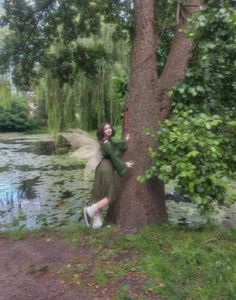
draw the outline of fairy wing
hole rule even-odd
[[[96,169],[102,158],[101,148],[98,142],[87,132],[83,130],[79,129],[70,129],[68,133],[62,133],[62,136],[71,144],[74,149],[79,148],[71,154],[71,156],[87,160],[87,162],[85,168],[85,174],[88,175],[94,170]]]
[[[91,144],[89,145],[91,145],[95,143],[98,144],[98,142],[87,132],[83,130],[79,129],[69,129],[67,133],[61,133],[61,134],[72,146],[72,147],[76,149],[85,145]]]
[[[85,168],[85,174],[88,175],[93,171],[94,171],[100,162],[102,158],[102,155],[100,146],[98,142],[91,144],[87,144],[83,146],[82,146],[77,150],[71,154],[71,156],[76,157],[80,159],[84,159],[88,161],[87,162]]]

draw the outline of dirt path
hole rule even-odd
[[[94,294],[92,290],[85,287],[81,288],[78,286],[77,288],[73,288],[58,276],[58,269],[73,262],[74,257],[80,255],[79,251],[75,248],[64,245],[58,241],[48,239],[46,240],[42,238],[38,239],[30,237],[23,240],[15,241],[9,240],[5,238],[0,238],[0,292],[0,300],[11,300],[15,299],[20,300],[35,299],[33,300],[62,299],[96,299],[104,299],[104,298]]]
[[[15,241],[7,238],[0,238],[0,300],[81,300],[94,300],[101,299],[105,300],[122,299],[115,297],[117,287],[125,282],[129,284],[135,293],[141,291],[140,286],[141,285],[140,278],[134,274],[121,278],[117,281],[106,287],[99,287],[91,283],[90,270],[93,265],[93,251],[87,246],[83,244],[75,247],[68,245],[64,242],[55,238],[45,237],[28,237],[24,239]],[[66,269],[81,262],[88,267],[85,273],[85,277],[72,285],[64,277],[59,274],[61,270]],[[142,295],[143,299],[158,299],[148,296]]]

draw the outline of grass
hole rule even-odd
[[[229,230],[223,231],[218,228],[210,229],[192,230],[182,229],[171,226],[157,226],[153,225],[145,228],[137,234],[117,235],[114,239],[114,228],[107,228],[100,231],[90,231],[77,233],[80,241],[86,239],[86,243],[90,245],[94,250],[96,254],[96,259],[92,273],[93,281],[100,286],[105,286],[118,278],[128,274],[134,268],[144,278],[143,289],[155,295],[159,295],[164,299],[235,299],[236,291],[236,262],[236,238],[236,234],[235,230]],[[123,254],[123,261],[117,261],[116,257]],[[126,253],[134,256],[125,261]],[[67,230],[67,240],[71,239]],[[76,240],[73,232],[72,237],[72,241]]]
[[[41,127],[26,131],[26,133],[33,134],[45,134],[49,133],[48,127],[46,126],[41,126]]]
[[[87,251],[85,257],[71,266],[66,266],[60,269],[59,274],[63,279],[75,285],[81,283],[99,288],[104,288],[116,285],[116,291],[113,299],[148,299],[145,295],[167,299],[198,299],[236,299],[236,230],[213,228],[192,230],[167,225],[152,225],[144,228],[137,234],[123,234],[115,227],[105,228],[97,231],[80,227],[65,227],[51,234],[77,247],[86,247]],[[128,279],[137,278],[141,286],[139,291],[132,290],[132,285]],[[120,280],[126,277],[126,281]]]
[[[18,229],[18,230],[6,232],[0,232],[0,238],[4,237],[9,238],[16,241],[19,240],[25,239],[30,233],[28,230],[20,229]]]
[[[68,265],[59,269],[58,274],[60,277],[61,278],[67,282],[69,282],[73,287],[82,285],[81,284],[80,273],[81,273],[83,269],[79,270],[79,268],[78,266],[74,267],[70,265]]]
[[[28,273],[32,275],[32,276],[36,278],[37,277],[39,277],[43,275],[48,272],[49,272],[49,266],[45,265],[43,266],[42,266],[38,268],[33,267],[33,266],[29,268]]]

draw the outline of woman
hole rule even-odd
[[[97,131],[97,137],[100,144],[103,157],[95,172],[95,176],[94,185],[92,193],[93,199],[98,202],[90,206],[83,209],[85,221],[89,228],[91,217],[93,221],[92,226],[94,228],[100,228],[103,224],[100,211],[105,206],[114,201],[115,197],[115,176],[114,172],[116,171],[119,176],[123,176],[127,171],[128,168],[132,168],[134,164],[134,161],[122,162],[117,156],[117,152],[126,150],[129,138],[128,134],[123,141],[118,142],[112,141],[112,137],[114,136],[115,132],[112,127],[111,124],[106,122],[102,124],[100,128]]]

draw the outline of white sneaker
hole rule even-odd
[[[94,204],[88,207],[83,208],[84,219],[87,226],[88,227],[90,227],[91,219],[95,213],[96,211],[96,204]]]
[[[96,215],[94,216],[93,217],[93,222],[92,227],[93,229],[97,229],[101,227],[103,224],[101,217],[98,215],[99,216]]]

